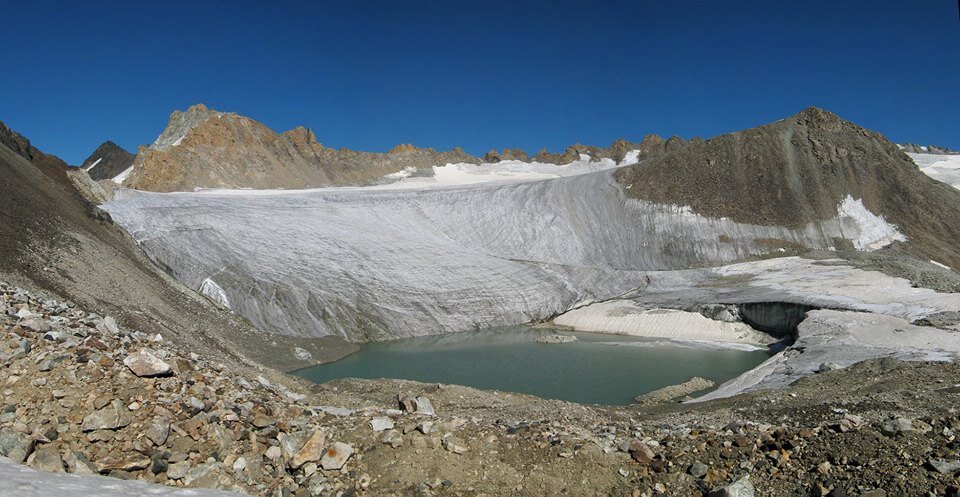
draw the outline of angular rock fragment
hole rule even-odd
[[[325,470],[338,470],[342,468],[355,451],[350,445],[340,442],[335,442],[325,450],[320,461],[320,466]]]
[[[726,486],[714,490],[709,493],[709,497],[754,497],[755,493],[754,487],[750,481],[750,476],[746,475]]]
[[[115,399],[106,406],[86,416],[81,425],[81,431],[88,432],[98,430],[115,430],[126,426],[130,424],[131,420],[130,416],[126,408],[120,400]]]
[[[41,446],[30,456],[29,466],[35,469],[48,472],[61,473],[65,472],[64,468],[64,464],[58,447],[50,444],[46,444]]]
[[[640,464],[648,465],[653,461],[655,454],[651,448],[645,443],[638,441],[631,442],[630,453],[631,457]]]
[[[928,460],[928,466],[936,472],[944,474],[953,474],[960,471],[960,460],[932,459]]]
[[[152,377],[165,376],[172,373],[172,367],[168,364],[146,351],[142,350],[128,355],[123,362],[134,374],[140,377]]]
[[[324,454],[323,450],[325,441],[325,436],[324,432],[320,430],[316,430],[299,451],[295,454],[290,463],[291,468],[295,469],[300,468],[304,463],[311,462],[320,461]]]
[[[442,445],[446,450],[455,454],[462,454],[467,451],[466,446],[456,439],[452,437],[447,437],[442,440]]]
[[[372,430],[376,432],[388,430],[394,428],[394,422],[388,417],[374,417],[370,422]]]
[[[51,330],[51,326],[49,322],[40,318],[30,318],[25,320],[20,323],[20,326],[31,330],[40,333],[46,332]]]
[[[167,473],[167,477],[171,479],[181,479],[187,476],[189,472],[192,464],[188,461],[184,461],[168,465]]]
[[[381,442],[395,448],[403,446],[403,440],[402,436],[399,431],[391,429],[386,431],[381,438]]]
[[[64,458],[63,459],[67,466],[69,472],[76,474],[96,474],[97,472],[95,467],[90,462],[85,455],[77,451],[72,450],[68,450]]]
[[[34,443],[32,438],[24,434],[10,428],[0,428],[0,455],[10,458],[16,462],[21,463],[25,461],[33,449]]]
[[[401,411],[412,412],[417,414],[430,415],[434,415],[435,413],[432,404],[428,398],[421,396],[397,395]]]
[[[903,433],[915,431],[914,425],[912,420],[901,417],[885,420],[881,426],[881,433],[888,436],[894,436]]]
[[[170,425],[170,419],[163,416],[156,416],[152,421],[150,425],[145,432],[144,435],[156,445],[159,446],[163,445],[169,435]]]

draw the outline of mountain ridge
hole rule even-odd
[[[720,136],[686,146],[643,164],[619,169],[615,175],[630,197],[653,202],[689,206],[694,213],[751,224],[795,227],[831,217],[847,196],[861,200],[867,209],[899,227],[910,241],[906,245],[923,257],[960,267],[960,204],[960,192],[923,174],[913,160],[881,134],[867,130],[822,109],[811,107],[789,118],[766,125]]]
[[[183,112],[174,110],[166,128],[152,145],[139,149],[131,174],[123,183],[126,187],[151,191],[191,191],[197,188],[222,188],[293,189],[342,185],[366,185],[383,181],[384,176],[410,169],[422,169],[448,162],[480,162],[458,148],[447,152],[401,144],[385,154],[328,148],[318,142],[313,132],[306,127],[297,127],[279,134],[261,123],[239,114],[219,112],[198,103]]]

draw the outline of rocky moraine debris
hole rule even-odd
[[[260,377],[246,379],[192,353],[183,353],[157,335],[152,336],[122,328],[110,317],[84,312],[72,304],[34,295],[0,282],[0,444],[0,455],[42,471],[106,475],[176,486],[225,488],[258,495],[334,495],[352,492],[357,486],[357,464],[362,457],[351,443],[341,440],[343,427],[322,423],[324,412],[304,405],[303,397]],[[433,409],[424,397],[415,399],[417,409]]]

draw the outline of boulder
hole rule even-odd
[[[181,479],[187,476],[189,472],[192,464],[188,461],[184,461],[168,465],[167,474],[168,479]]]
[[[86,416],[81,425],[81,430],[85,432],[100,430],[115,430],[126,426],[130,424],[131,420],[130,416],[122,401],[115,399],[106,406]]]
[[[709,493],[709,497],[752,497],[755,495],[755,491],[754,487],[750,481],[750,476],[746,475],[726,486],[714,490]]]
[[[140,377],[154,377],[170,375],[172,372],[172,367],[168,364],[146,351],[142,350],[128,355],[123,362],[134,374]]]
[[[316,430],[293,457],[290,463],[291,468],[296,469],[308,462],[320,461],[324,455],[323,450],[325,442],[325,436],[324,432],[320,430]]]
[[[960,460],[930,459],[928,462],[928,466],[936,472],[944,474],[953,474],[960,471]]]
[[[21,463],[25,461],[33,449],[34,443],[32,438],[24,434],[10,428],[0,428],[0,455],[10,458],[16,462]]]
[[[150,425],[145,432],[144,435],[156,445],[159,446],[163,445],[169,435],[170,426],[170,422],[169,418],[162,416],[157,416],[152,420]]]
[[[370,422],[371,427],[373,431],[378,432],[388,430],[394,428],[394,422],[388,417],[377,417],[373,418]]]
[[[38,333],[46,332],[51,330],[51,326],[49,322],[40,318],[34,317],[32,318],[26,319],[20,323],[20,327],[26,328]]]
[[[42,445],[30,456],[29,466],[35,469],[48,472],[61,473],[65,472],[64,467],[64,462],[62,458],[58,447],[51,444]]]
[[[340,442],[335,442],[325,450],[320,460],[320,466],[325,470],[338,470],[342,468],[355,451],[350,445]]]
[[[912,420],[901,417],[885,420],[881,426],[881,432],[885,435],[890,436],[894,436],[902,433],[911,432],[915,430]]]

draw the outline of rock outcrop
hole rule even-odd
[[[68,185],[69,181],[67,178],[66,173],[68,166],[63,160],[53,155],[45,154],[32,145],[30,141],[22,135],[12,130],[0,121],[0,144],[31,163],[46,175],[62,185]]]
[[[857,126],[821,109],[810,108],[792,117],[764,126],[685,145],[643,165],[619,170],[616,176],[631,197],[655,203],[688,206],[694,214],[756,225],[795,228],[834,217],[847,197],[861,202],[863,207],[898,228],[908,240],[904,249],[924,259],[932,259],[960,268],[960,192],[921,173],[914,162],[895,145],[879,134]],[[769,243],[787,246],[786,241],[773,239]]]
[[[458,149],[446,153],[403,144],[384,154],[327,148],[320,144],[310,129],[300,127],[278,134],[257,121],[232,113],[224,113],[209,109],[202,105],[196,105],[183,112],[175,111],[171,116],[167,127],[153,145],[139,149],[132,171],[122,184],[126,187],[157,192],[190,191],[199,188],[297,189],[341,185],[366,185],[385,181],[384,177],[409,169],[428,169],[435,165],[480,161]]]
[[[86,170],[90,177],[95,181],[114,179],[133,165],[136,156],[111,141],[107,141],[102,144],[82,163],[81,167]]]

